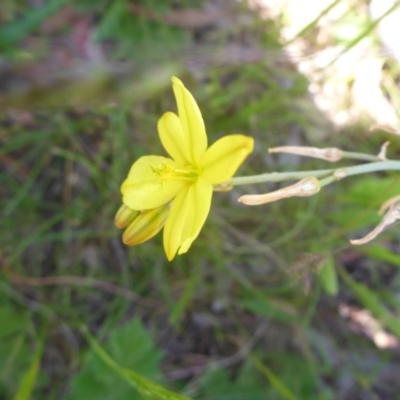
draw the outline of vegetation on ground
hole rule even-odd
[[[296,43],[312,55],[329,45],[340,46],[339,61],[360,45],[382,54],[374,20],[368,13],[367,1],[331,1],[290,40],[284,36],[286,13],[277,15],[257,1],[180,0],[26,1],[2,0],[0,20],[0,399],[158,399],[238,400],[285,399],[400,399],[400,300],[400,245],[395,227],[368,245],[353,248],[348,241],[365,235],[380,219],[377,210],[387,199],[400,193],[397,173],[382,173],[343,180],[311,198],[292,198],[254,208],[236,202],[241,195],[271,191],[282,186],[276,183],[238,187],[215,195],[207,222],[188,253],[167,262],[160,235],[140,246],[125,247],[113,220],[121,202],[120,186],[133,162],[144,154],[164,154],[157,133],[157,121],[165,111],[177,110],[169,79],[177,75],[192,92],[202,111],[210,143],[227,134],[241,133],[255,138],[255,150],[239,171],[239,176],[265,172],[327,168],[325,161],[268,153],[268,148],[286,145],[328,147],[377,154],[383,141],[390,140],[389,155],[395,159],[400,150],[400,137],[380,130],[372,133],[367,130],[376,121],[349,103],[350,115],[340,127],[318,108],[309,86],[328,89],[337,82],[300,73],[298,66],[306,57],[291,54]],[[400,110],[398,85],[399,69],[395,61],[383,55],[381,89],[394,110]],[[341,97],[331,111],[340,116],[345,98]],[[350,93],[357,78],[348,76],[345,87]]]

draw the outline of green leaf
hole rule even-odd
[[[191,400],[187,397],[171,391],[151,380],[138,374],[133,371],[124,369],[119,370],[121,377],[125,377],[134,387],[136,387],[143,397],[144,398],[150,400]]]
[[[19,388],[13,400],[26,400],[30,399],[33,389],[37,379],[40,367],[40,362],[43,352],[44,344],[43,340],[39,345],[33,357],[32,362],[30,367],[23,377]]]
[[[26,34],[35,29],[46,19],[70,2],[70,0],[55,0],[47,2],[43,5],[38,7],[34,7],[24,14],[20,19],[4,24],[0,27],[0,47],[9,48],[24,37]]]
[[[166,399],[187,399],[183,397],[169,397],[171,392],[149,378],[159,378],[161,374],[159,363],[163,354],[154,346],[148,333],[137,318],[128,322],[124,327],[114,330],[103,349],[88,332],[84,330],[85,335],[91,345],[91,350],[88,354],[82,368],[73,379],[70,386],[70,393],[65,400],[95,400],[102,399],[113,400],[142,398],[159,400]]]
[[[170,391],[166,389],[162,386],[148,378],[134,371],[120,366],[112,359],[108,355],[91,335],[85,326],[82,331],[90,344],[92,349],[99,358],[110,368],[116,372],[119,376],[123,378],[135,388],[136,388],[143,398],[151,400],[190,400],[189,398]]]
[[[271,384],[282,397],[282,399],[292,400],[296,400],[297,397],[294,394],[278,377],[277,375],[273,373],[273,371],[264,364],[259,361],[255,361],[256,366],[265,374]]]
[[[172,325],[176,326],[180,320],[183,314],[194,294],[196,288],[199,282],[201,275],[201,270],[199,267],[193,274],[190,279],[185,289],[183,294],[179,300],[173,308],[170,316],[169,321]]]
[[[258,297],[254,298],[245,299],[241,300],[241,305],[246,309],[256,314],[264,316],[284,322],[291,323],[295,322],[299,322],[300,319],[296,312],[296,310],[291,306],[279,301],[275,301],[270,298],[265,298]]]
[[[18,392],[18,384],[21,378],[21,373],[27,370],[32,362],[32,355],[30,351],[27,338],[31,329],[29,314],[21,309],[16,309],[10,304],[0,301],[0,329],[0,399],[4,393],[4,398],[12,398],[12,393]]]
[[[369,174],[368,176],[361,176],[356,180],[340,194],[337,199],[336,210],[329,213],[328,218],[337,223],[345,230],[354,232],[355,229],[363,228],[369,225],[375,226],[381,219],[377,213],[382,203],[394,196],[398,195],[398,176],[385,177],[379,176],[373,176]]]
[[[248,363],[241,369],[238,377],[234,381],[229,375],[228,370],[213,367],[207,370],[200,378],[198,382],[200,389],[200,393],[195,399],[202,400],[262,400],[266,399],[266,386],[260,374],[258,374],[254,367]]]
[[[268,389],[268,395],[264,397],[269,400],[276,400],[299,399],[304,400],[313,399],[332,399],[324,388],[320,377],[316,372],[316,367],[311,360],[305,360],[303,355],[299,355],[292,352],[275,352],[271,351],[267,355],[263,354],[263,362],[252,356],[253,360],[256,367],[265,375],[269,382]]]
[[[333,257],[328,257],[325,261],[318,276],[325,291],[328,295],[335,296],[338,292],[338,282],[336,270],[334,263]]]
[[[400,255],[397,254],[386,248],[381,245],[371,245],[367,246],[365,246],[359,250],[372,258],[390,263],[397,267],[400,267]]]

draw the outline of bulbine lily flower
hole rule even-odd
[[[239,167],[253,150],[254,143],[253,138],[239,134],[228,135],[218,140],[209,147],[203,119],[195,99],[178,78],[173,77],[172,82],[178,110],[178,115],[172,112],[166,112],[158,121],[158,131],[161,142],[170,158],[152,155],[140,157],[132,166],[126,179],[121,186],[123,204],[116,216],[116,226],[125,230],[123,237],[124,244],[131,245],[142,243],[156,234],[164,227],[163,238],[164,247],[168,260],[172,260],[177,253],[182,254],[188,251],[192,243],[197,237],[209,213],[214,185],[218,185],[231,179]]]

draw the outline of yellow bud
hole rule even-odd
[[[140,211],[134,210],[131,209],[124,204],[119,208],[119,209],[115,217],[115,221],[114,221],[117,228],[122,229],[126,228],[140,213]]]
[[[133,220],[124,232],[122,239],[125,245],[138,245],[148,240],[157,234],[163,227],[169,212],[169,205],[165,205],[149,210],[141,211]]]

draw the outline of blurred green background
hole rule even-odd
[[[238,175],[332,167],[321,161],[268,154],[268,147],[280,145],[336,146],[347,150],[377,154],[384,140],[391,140],[389,156],[396,159],[400,150],[400,138],[381,131],[370,133],[367,128],[375,122],[392,123],[391,118],[379,120],[359,105],[352,94],[373,84],[371,73],[360,84],[361,70],[345,65],[346,74],[334,73],[355,54],[363,53],[360,65],[367,66],[379,59],[379,92],[396,119],[399,108],[399,65],[384,48],[376,29],[380,20],[370,15],[367,0],[326,1],[319,11],[305,4],[306,19],[297,21],[289,6],[280,8],[271,1],[190,0],[2,0],[0,23],[0,399],[168,399],[189,398],[203,400],[314,399],[400,399],[400,240],[395,228],[367,246],[351,247],[348,239],[362,237],[380,220],[377,211],[384,201],[400,192],[399,176],[393,173],[358,177],[332,185],[314,197],[288,200],[252,208],[237,204],[237,198],[244,193],[262,193],[281,187],[275,183],[241,187],[215,194],[209,218],[190,252],[167,263],[160,235],[139,247],[126,248],[112,221],[121,201],[119,188],[133,162],[144,154],[164,154],[155,129],[162,112],[176,109],[169,77],[177,75],[196,98],[205,120],[210,143],[228,133],[242,133],[255,137],[256,147]],[[332,57],[321,66],[317,56],[326,52]],[[372,89],[363,99],[377,99]]]

